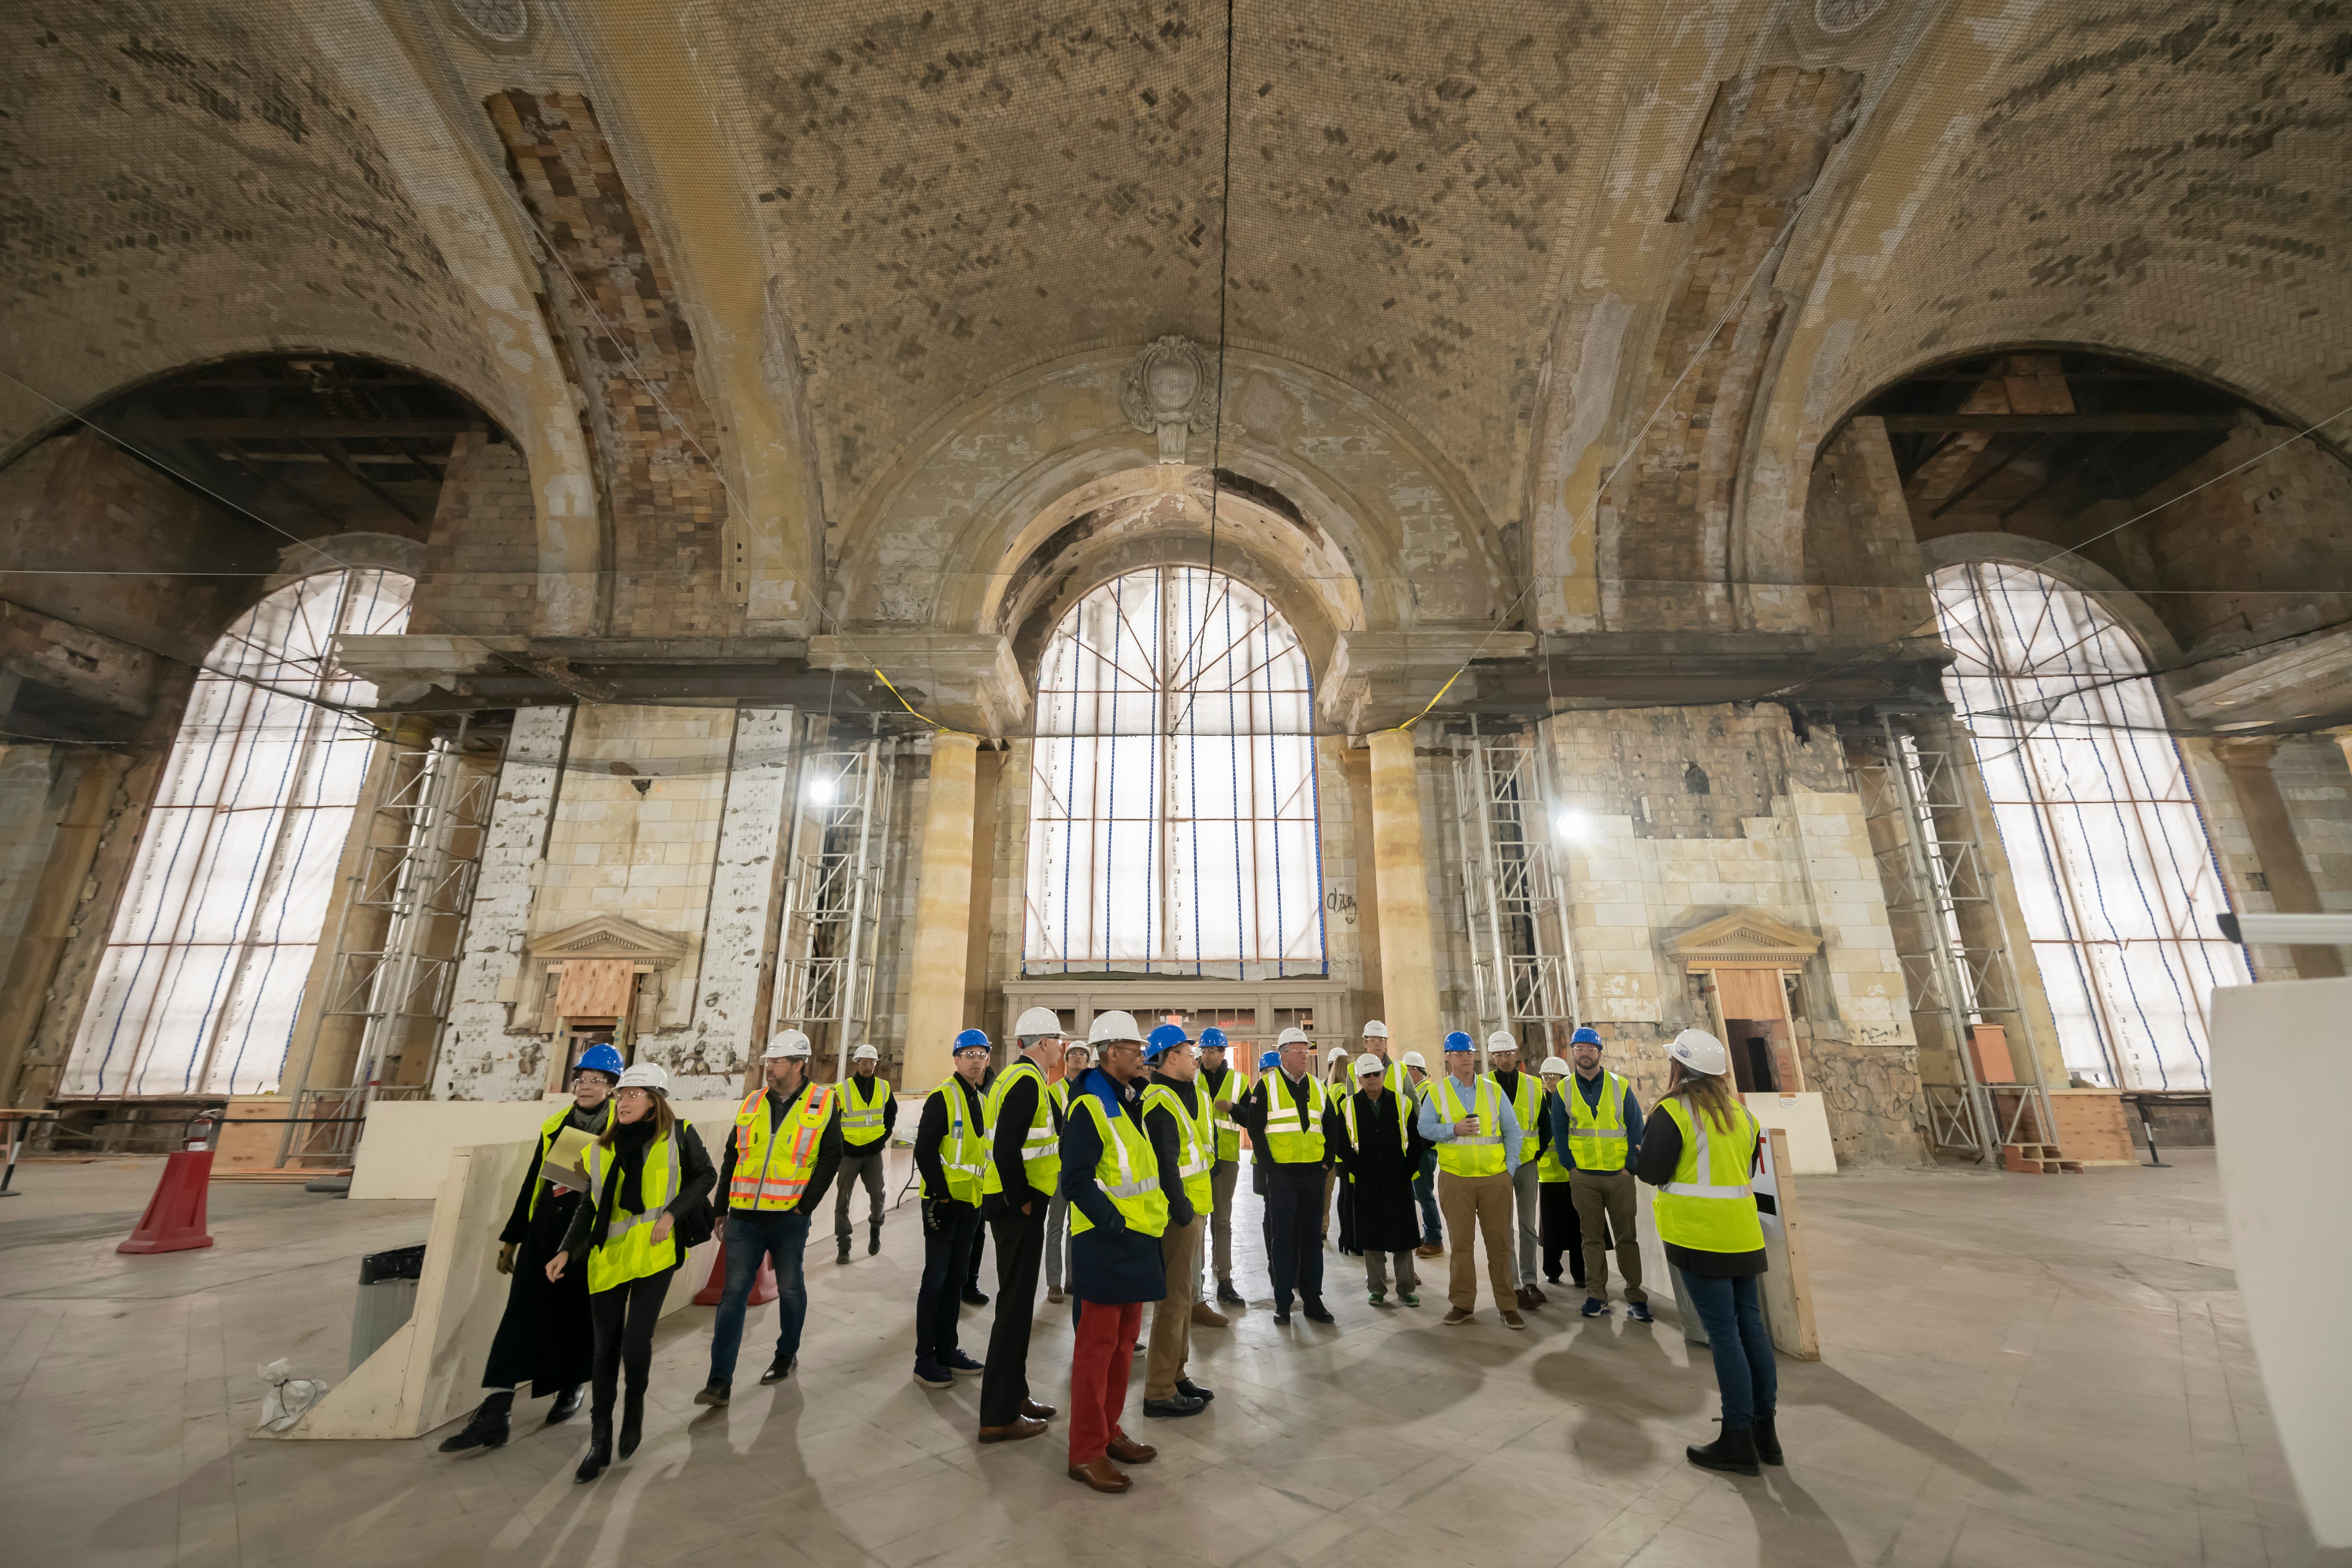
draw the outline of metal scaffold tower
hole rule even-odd
[[[2016,1004],[2021,991],[2004,941],[1982,843],[1986,829],[1961,769],[1968,760],[1883,718],[1874,731],[1849,734],[1848,762],[1864,808],[1917,1034],[1943,1040],[1958,1082],[1924,1085],[1934,1145],[1989,1161],[1999,1158],[2001,1144],[2051,1141],[2055,1129],[2030,1019]],[[1981,1023],[2000,1023],[2020,1044],[2007,1052],[2012,1082],[1985,1082],[1970,1048],[1970,1028]],[[2021,1059],[2030,1072],[2015,1074]]]
[[[894,768],[888,742],[877,738],[859,742],[821,742],[803,763],[788,856],[774,993],[774,1028],[797,1027],[809,1035],[816,1050],[831,1049],[836,1058],[836,1080],[847,1076],[847,1052],[865,1039],[871,1026],[883,877],[887,859]]]
[[[1461,884],[1470,940],[1475,1010],[1481,1033],[1505,1027],[1518,1035],[1535,1060],[1564,1047],[1565,1037],[1582,1021],[1562,886],[1545,822],[1540,742],[1531,731],[1499,736],[1473,735],[1454,758],[1462,865]]]
[[[472,904],[483,835],[496,794],[498,770],[465,759],[463,721],[453,734],[416,742],[393,742],[375,772],[375,797],[365,806],[364,846],[341,911],[322,1006],[314,1017],[309,1051],[315,1058],[320,1031],[335,1023],[359,1036],[348,1082],[341,1087],[302,1088],[281,1148],[281,1163],[347,1163],[367,1104],[380,1098],[421,1098],[446,1017],[461,951],[460,938]],[[389,1066],[422,1051],[425,1070],[401,1074],[417,1082],[389,1087],[380,1081]],[[325,1119],[298,1138],[303,1118]]]

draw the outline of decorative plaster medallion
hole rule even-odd
[[[1154,342],[1131,360],[1123,375],[1120,397],[1122,410],[1137,430],[1157,433],[1160,464],[1181,464],[1185,462],[1188,433],[1208,430],[1213,418],[1214,390],[1209,356],[1198,346],[1181,335],[1169,335]]]
[[[454,6],[463,19],[476,30],[493,40],[504,43],[520,42],[526,35],[529,18],[525,0],[452,0]],[[1826,5],[1831,0],[1821,0]]]
[[[1815,0],[1816,24],[1824,31],[1831,34],[1843,34],[1859,27],[1884,8],[1886,0]]]

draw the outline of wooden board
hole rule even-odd
[[[1759,1282],[1768,1327],[1776,1351],[1798,1360],[1819,1361],[1820,1352],[1812,1309],[1796,1176],[1790,1155],[1788,1134],[1784,1129],[1769,1128],[1767,1133],[1765,1166],[1755,1184],[1769,1268]]]
[[[2099,1089],[2053,1089],[2049,1092],[2055,1140],[2067,1159],[2088,1164],[2135,1164],[2139,1162],[2132,1140],[2128,1112],[2116,1091]]]

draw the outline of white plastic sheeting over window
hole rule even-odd
[[[2215,918],[2230,909],[2184,768],[2137,644],[2088,595],[2017,564],[1979,563],[1943,568],[1933,579],[1944,638],[1960,657],[1946,676],[1948,693],[1969,727],[2069,1069],[2113,1088],[2198,1089],[2207,1087],[2207,1005],[2213,987],[2249,982],[2242,951],[2219,935]]]
[[[336,633],[395,633],[404,629],[413,582],[400,574],[356,569],[307,577],[272,593],[218,639],[196,681],[154,799],[61,1089],[66,1095],[105,1097],[263,1092],[276,1089],[377,733],[366,723],[321,704],[366,708],[375,689],[341,672],[329,660]]]
[[[1087,595],[1059,626],[1041,661],[1032,790],[1024,969],[1030,973],[1118,971],[1256,978],[1327,973],[1309,667],[1295,634],[1262,595],[1232,578],[1194,567],[1159,567],[1121,576]]]

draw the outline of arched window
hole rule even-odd
[[[1066,615],[1045,651],[1040,672],[1031,804],[1024,970],[1032,973],[1120,971],[1252,979],[1326,973],[1311,678],[1297,636],[1265,597],[1241,582],[1203,569],[1167,566],[1130,574],[1097,587]]]
[[[2123,1089],[2206,1088],[2208,998],[2213,987],[2249,981],[2241,949],[2220,936],[2215,919],[2229,909],[2199,809],[2137,645],[2092,597],[2047,575],[2014,563],[1972,563],[1942,568],[1932,579],[1945,639],[1959,657],[1946,677],[1948,694],[1969,728],[2069,1070]]]
[[[277,1086],[377,731],[337,709],[369,707],[375,689],[331,665],[331,638],[339,633],[397,633],[405,627],[413,581],[398,573],[358,568],[307,577],[275,591],[238,620],[214,646],[197,679],[155,795],[65,1078],[64,1095],[105,1097],[264,1092]]]

